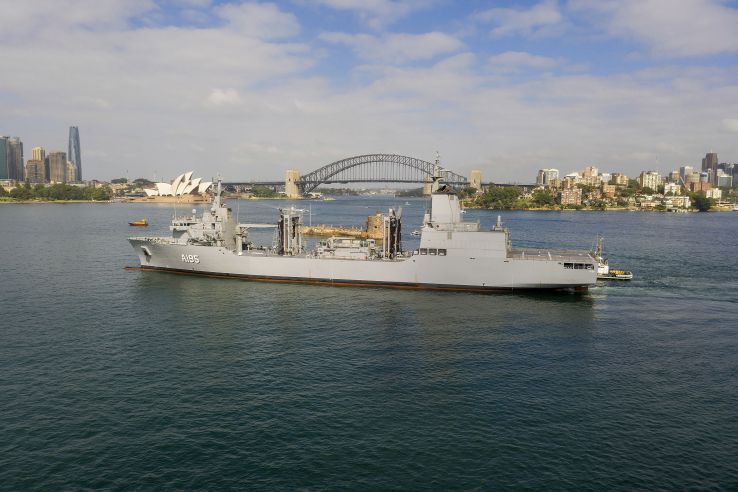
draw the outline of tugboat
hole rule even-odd
[[[597,276],[597,280],[631,280],[633,276],[632,272],[620,269],[614,269],[609,267],[608,261],[609,260],[603,257],[603,238],[599,235],[597,242],[597,247],[594,256],[598,263]]]
[[[136,227],[147,227],[149,224],[147,219],[142,219],[140,220],[128,222],[129,226]]]

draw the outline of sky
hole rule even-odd
[[[69,125],[79,126],[84,178],[144,177],[169,180],[188,169],[205,178],[220,173],[226,181],[283,179],[285,169],[298,169],[304,174],[341,158],[370,153],[396,153],[432,161],[437,150],[445,167],[463,175],[480,168],[484,181],[533,183],[537,169],[553,167],[565,173],[591,166],[636,176],[642,170],[668,171],[684,165],[699,166],[706,151],[717,151],[721,162],[738,162],[738,2],[723,0],[544,0],[540,1],[422,0],[287,0],[274,2],[187,0],[0,0],[0,133],[22,138],[27,159],[33,146],[66,151]]]

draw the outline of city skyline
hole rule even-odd
[[[687,165],[700,169],[700,158],[712,148],[727,162],[738,161],[738,36],[732,27],[738,20],[735,2],[699,0],[681,1],[678,10],[666,1],[622,2],[561,1],[521,2],[362,2],[326,0],[309,4],[298,2],[261,3],[113,1],[103,5],[56,2],[14,6],[0,21],[0,40],[7,69],[0,83],[1,134],[17,135],[29,146],[71,150],[61,130],[73,122],[85,131],[86,178],[171,176],[184,165],[206,175],[219,173],[232,179],[260,179],[282,176],[287,168],[313,169],[347,156],[378,152],[391,152],[431,160],[438,149],[446,166],[464,174],[479,168],[487,179],[524,182],[542,168],[557,168],[564,172],[594,165],[633,174],[653,168],[663,173]]]

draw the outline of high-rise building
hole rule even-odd
[[[559,178],[559,169],[549,168],[551,169],[539,169],[536,182],[537,185],[551,187],[553,181]]]
[[[657,171],[642,171],[638,179],[640,186],[644,188],[649,188],[654,191],[655,191],[661,183],[661,177]]]
[[[23,145],[20,139],[15,137],[0,136],[0,179],[16,180],[20,181],[24,180],[24,170]]]
[[[0,135],[0,179],[5,180],[10,179],[10,174],[8,166],[8,137]]]
[[[62,183],[66,182],[67,174],[67,162],[66,153],[61,151],[57,151],[48,153],[49,171],[49,181],[56,183]]]
[[[76,167],[71,161],[67,161],[66,164],[66,181],[64,182],[70,183],[75,182],[77,181],[76,172]]]
[[[45,151],[42,147],[34,147],[32,150],[32,159],[34,160],[38,160],[42,161],[46,158]]]
[[[715,179],[716,175],[717,175],[718,159],[717,153],[710,152],[706,154],[705,158],[702,161],[702,172],[707,171],[711,172],[711,179]]]
[[[75,181],[82,181],[82,173],[79,132],[78,127],[74,126],[70,126],[69,131],[68,158],[74,165],[76,169],[76,177]]]
[[[45,160],[32,159],[27,161],[26,165],[25,174],[25,178],[27,182],[34,184],[44,183],[47,181],[46,166]]]

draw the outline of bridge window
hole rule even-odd
[[[441,256],[446,256],[447,254],[447,250],[445,249],[438,249],[438,255]]]
[[[574,264],[572,263],[564,263],[564,268],[567,269],[572,269],[574,268]]]
[[[427,255],[428,253],[428,249],[426,248],[420,248],[420,255]]]

